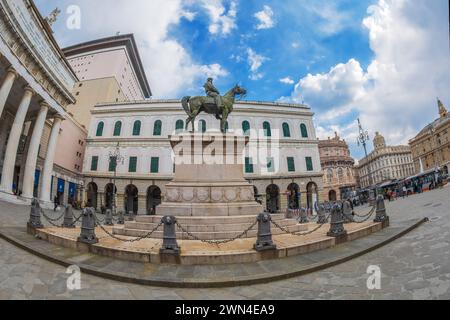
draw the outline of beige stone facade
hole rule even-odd
[[[442,102],[438,101],[439,113],[440,117],[432,123],[428,125],[415,137],[409,141],[412,152],[414,163],[415,173],[420,173],[432,169],[441,168],[447,175],[450,163],[450,115],[447,111]]]
[[[329,201],[334,201],[348,197],[352,191],[354,191],[357,185],[355,174],[354,159],[351,157],[349,148],[347,143],[339,137],[336,132],[335,137],[319,141],[319,148],[321,165],[322,167],[324,191],[325,199]]]
[[[381,134],[377,132],[373,142],[375,150],[369,154],[367,158],[363,158],[359,163],[357,167],[361,188],[365,188],[393,180],[406,178],[414,174],[414,167],[412,157],[411,148],[408,146],[387,146],[384,138]]]
[[[139,213],[144,214],[150,211],[153,203],[161,203],[166,193],[166,186],[174,177],[172,153],[168,137],[175,133],[179,122],[184,129],[186,115],[179,100],[154,100],[130,103],[117,103],[97,105],[93,111],[89,133],[84,166],[86,193],[86,199],[92,198],[98,208],[103,205],[110,205],[112,185],[114,181],[114,172],[109,170],[109,154],[114,151],[119,143],[120,154],[124,157],[124,161],[118,165],[116,182],[117,190],[117,207],[122,211],[128,194],[132,194]],[[253,164],[253,172],[245,172],[244,177],[253,185],[265,208],[271,207],[276,211],[285,211],[290,201],[299,206],[312,208],[315,201],[324,199],[321,167],[318,146],[311,110],[308,106],[276,103],[248,102],[237,102],[229,119],[229,128],[230,132],[242,135],[244,122],[248,124],[251,132],[249,147],[256,144],[258,135],[262,134],[264,123],[270,127],[272,134],[275,167],[273,172],[266,172],[267,158],[262,162],[257,161],[258,153],[246,154]],[[219,123],[212,115],[200,114],[195,124],[198,131],[200,121],[205,123],[207,132],[219,130]],[[151,172],[152,157],[159,160],[156,172]],[[130,172],[131,157],[135,163],[135,172]],[[136,122],[140,122],[140,132],[133,132]],[[114,133],[119,123],[121,129]]]

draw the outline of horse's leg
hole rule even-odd
[[[191,117],[193,118],[192,121],[192,133],[196,132],[195,131],[195,120],[197,116],[198,116],[201,111],[201,107],[199,107],[192,113]]]
[[[221,132],[225,134],[226,133],[226,129],[225,127],[227,122],[228,116],[228,112],[225,108],[223,111],[221,122]]]
[[[190,115],[186,121],[185,130],[186,132],[188,130],[188,126],[191,121],[192,121],[191,117]]]

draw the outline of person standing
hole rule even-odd
[[[58,207],[59,205],[59,199],[58,195],[55,195],[54,200],[54,210],[55,212]]]

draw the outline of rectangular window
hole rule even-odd
[[[117,160],[115,157],[110,157],[109,166],[109,172],[114,172],[116,168],[116,164]]]
[[[151,173],[159,173],[159,157],[152,157],[151,160]]]
[[[274,158],[267,158],[267,169],[269,173],[271,173],[275,172],[274,162]]]
[[[254,173],[254,169],[252,161],[252,159],[248,157],[246,157],[245,160],[245,173]]]
[[[129,172],[131,173],[135,173],[137,168],[137,157],[130,157],[129,162]]]
[[[293,157],[289,157],[287,158],[288,172],[295,172],[295,161]]]
[[[97,171],[98,169],[98,156],[93,156],[91,162],[91,171]]]
[[[306,162],[306,165],[307,171],[314,171],[312,159],[311,157],[307,157],[305,158]]]

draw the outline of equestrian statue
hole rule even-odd
[[[218,89],[214,86],[212,77],[208,79],[204,86],[205,90],[207,96],[189,97],[189,96],[182,98],[182,106],[188,116],[186,123],[186,129],[187,131],[190,122],[192,125],[192,132],[195,131],[194,123],[197,116],[202,112],[209,114],[215,115],[216,119],[221,120],[220,128],[222,133],[226,133],[226,125],[228,117],[233,110],[233,106],[235,102],[236,96],[243,96],[246,94],[246,90],[237,85],[229,91],[222,97]]]

